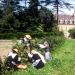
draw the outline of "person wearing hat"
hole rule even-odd
[[[45,53],[45,59],[47,60],[51,60],[52,58],[50,52],[49,44],[46,40],[44,43],[45,44],[39,44],[39,47],[44,49]]]
[[[10,51],[7,57],[7,63],[9,67],[17,69],[15,68],[17,68],[17,64],[18,66],[21,62],[21,59],[18,55],[18,49],[14,48],[16,49],[12,49],[11,53]]]
[[[49,50],[50,52],[49,45],[49,44],[46,40],[44,43],[45,54],[45,58],[46,60],[50,60],[51,58],[50,54]]]
[[[18,69],[26,69],[27,67],[27,65],[25,65],[21,64],[21,57],[18,56],[18,49],[14,48],[16,49],[12,49],[11,53],[10,51],[7,58],[7,66],[11,67],[9,68]]]
[[[44,67],[45,62],[46,63],[44,58],[43,55],[42,55],[38,52],[36,50],[32,50],[30,55],[30,53],[28,53],[28,56],[31,60],[32,66],[36,68],[36,69],[40,69],[40,68]]]
[[[22,37],[22,43],[25,44],[25,45],[30,52],[31,50],[31,39],[32,39],[30,35],[25,35],[23,39]]]
[[[30,40],[32,39],[30,35],[25,35],[26,38]]]

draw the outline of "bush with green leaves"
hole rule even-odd
[[[13,47],[13,48],[17,48],[19,50],[18,53],[18,54],[21,58],[21,62],[23,63],[27,63],[27,48],[25,44],[20,44],[17,40],[16,43]]]
[[[36,47],[39,47],[37,45],[40,43],[44,43],[44,41],[48,41],[50,47],[50,51],[52,51],[56,49],[57,47],[61,47],[61,45],[65,42],[65,38],[61,36],[53,36],[49,35],[51,36],[46,36],[39,39],[36,38],[35,40],[36,42],[35,43]]]
[[[0,75],[11,75],[12,74],[14,70],[13,69],[9,69],[7,65],[6,66],[6,61],[7,59],[5,57],[5,61],[2,61],[1,57],[0,60]]]
[[[43,44],[45,42],[43,41],[48,41],[50,47],[50,51],[52,51],[56,49],[57,47],[61,47],[64,42],[65,42],[65,38],[62,36],[57,36],[51,35],[47,33],[45,33],[43,34],[45,35],[41,34],[43,36],[37,37],[38,33],[37,35],[35,34],[30,35],[33,37],[31,41],[32,47],[33,50],[35,48],[43,54],[44,54],[44,49],[39,48],[38,44]],[[27,63],[27,51],[28,53],[27,47],[23,44],[19,44],[17,41],[14,47],[16,47],[19,51],[19,55],[21,56],[22,60],[23,63]],[[35,35],[35,36],[34,37],[34,35]]]
[[[63,36],[63,33],[58,31],[59,30],[54,30],[51,32],[37,32],[37,31],[33,33],[33,32],[26,33],[22,32],[18,32],[8,33],[0,33],[0,39],[16,39],[14,38],[18,39],[23,37],[24,35],[29,34],[33,37],[31,38],[39,38],[49,36],[55,35],[58,36]]]
[[[68,32],[70,33],[70,37],[75,39],[75,27],[74,29],[70,29]]]

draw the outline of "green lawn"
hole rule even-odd
[[[52,51],[53,60],[48,62],[47,63],[44,68],[37,70],[31,67],[29,67],[25,70],[22,70],[16,71],[10,74],[13,75],[75,75],[75,40],[66,40],[62,47],[59,48],[53,52]]]

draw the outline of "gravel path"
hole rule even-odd
[[[11,49],[14,44],[12,41],[13,40],[0,40],[0,57],[3,58],[4,56],[8,56],[7,55],[11,50]]]

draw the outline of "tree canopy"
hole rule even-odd
[[[56,7],[58,6],[55,6],[61,4],[62,0],[58,1],[60,0],[1,0],[0,3],[0,27],[1,31],[0,32],[10,32],[21,31],[26,32],[39,31],[43,31],[48,32],[52,31],[53,27],[57,25],[55,24],[56,22],[52,13],[51,10],[50,10],[43,6],[50,4],[52,4]],[[23,3],[24,1],[24,6],[22,6],[21,2]],[[70,4],[66,3],[64,4],[68,6]],[[45,5],[42,5],[42,3],[45,3]],[[57,10],[58,12],[58,9]]]

